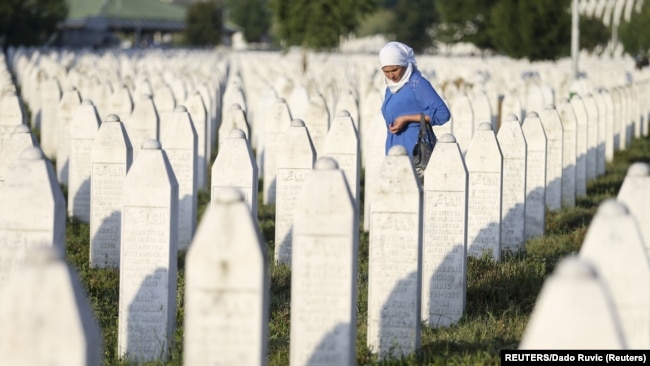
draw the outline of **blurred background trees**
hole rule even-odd
[[[0,42],[4,47],[9,46],[25,45],[27,46],[44,44],[56,33],[57,25],[67,17],[68,11],[68,5],[66,0],[2,0],[0,3]]]
[[[245,41],[252,44],[263,43],[285,48],[297,46],[315,50],[336,50],[341,41],[349,37],[361,37],[379,34],[390,40],[398,40],[410,45],[419,53],[436,53],[441,45],[470,44],[480,53],[493,53],[532,60],[552,60],[569,55],[571,27],[570,0],[452,0],[207,0],[165,0],[186,8],[184,45],[217,45],[223,41],[225,32],[241,31]],[[604,11],[603,4],[610,7],[623,5],[623,0],[581,1],[580,34],[580,49],[601,52],[619,47],[631,55],[647,55],[650,45],[650,33],[641,30],[650,20],[650,1],[626,1],[620,23],[611,21],[612,11]],[[4,45],[44,45],[56,35],[62,22],[67,18],[69,5],[85,1],[95,2],[100,0],[1,0],[0,5],[0,42]],[[610,19],[603,19],[605,14],[610,14]]]

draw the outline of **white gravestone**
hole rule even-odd
[[[284,99],[278,98],[270,107],[270,111],[265,120],[259,122],[263,125],[264,132],[262,149],[258,149],[258,153],[262,153],[261,161],[263,176],[263,204],[275,204],[276,188],[277,160],[277,151],[282,142],[280,137],[293,120],[288,105]]]
[[[587,182],[597,177],[598,158],[598,141],[600,132],[599,129],[601,114],[592,93],[587,93],[582,100],[584,104],[588,119],[587,144],[587,163],[586,176]]]
[[[458,322],[463,314],[466,302],[466,275],[468,204],[468,173],[462,153],[453,135],[446,134],[439,137],[429,162],[436,169],[427,169],[424,178],[423,211],[422,295],[421,318],[431,328],[448,327]]]
[[[516,89],[511,89],[510,91],[505,93],[501,102],[500,116],[500,120],[499,127],[501,124],[509,114],[514,114],[519,120],[523,119],[525,111],[523,102],[521,97],[521,93]]]
[[[100,126],[94,141],[91,154],[91,168],[90,251],[89,258],[91,267],[105,267],[118,268],[120,260],[121,225],[123,186],[125,178],[132,162],[132,147],[127,135],[125,128],[117,115],[111,113]]]
[[[158,130],[159,118],[151,95],[143,93],[134,105],[133,113],[127,118],[122,118],[130,140],[134,148],[133,152],[134,154],[133,158],[136,159],[141,149],[142,143],[148,139],[159,139]]]
[[[219,191],[231,187],[239,189],[242,193],[246,202],[247,202],[254,217],[257,217],[258,199],[258,167],[245,133],[239,129],[231,130],[229,137],[225,140],[216,157],[211,170],[211,202],[217,197]]]
[[[298,200],[295,212],[292,263],[291,298],[290,365],[314,365],[350,366],[355,364],[356,315],[357,293],[358,214],[343,172],[332,158],[324,157],[317,160],[314,169],[307,178],[302,194]]]
[[[596,95],[601,107],[605,110],[605,115],[602,138],[600,142],[604,146],[605,162],[611,162],[614,157],[614,133],[613,129],[614,125],[614,109],[612,96],[608,89],[601,88]],[[599,173],[604,174],[605,172],[604,167],[605,163],[600,163],[603,165],[599,167]]]
[[[360,129],[360,112],[358,99],[356,91],[353,86],[349,85],[347,86],[343,86],[339,91],[338,97],[336,101],[335,108],[335,115],[338,116],[340,112],[344,111],[348,112],[357,131],[361,130]]]
[[[17,269],[7,283],[0,297],[0,321],[3,325],[0,329],[0,352],[3,358],[3,364],[12,365],[98,366],[103,364],[103,349],[101,332],[78,276],[63,258],[63,254],[53,249],[44,247],[30,251],[23,266]]]
[[[452,117],[451,119],[452,131],[448,131],[453,134],[462,151],[465,154],[472,139],[475,126],[475,122],[489,122],[489,120],[485,121],[475,121],[472,105],[470,99],[463,93],[458,93],[450,102],[450,109]],[[436,129],[436,134],[445,133],[444,130]]]
[[[511,113],[503,120],[497,135],[498,141],[503,157],[502,198],[501,233],[501,251],[507,251],[516,252],[523,248],[524,241],[525,215],[527,160],[527,144],[518,118]]]
[[[15,164],[10,168],[4,184],[0,190],[0,225],[0,287],[6,280],[8,275],[18,266],[24,262],[27,250],[40,246],[51,246],[63,254],[65,243],[66,208],[65,201],[55,174],[54,169],[38,147],[32,147],[24,150]]]
[[[51,77],[43,84],[41,92],[40,143],[46,156],[51,158],[56,156],[56,152],[58,135],[58,125],[57,121],[58,105],[61,98],[62,92],[58,79],[54,77]]]
[[[230,132],[234,129],[240,129],[246,134],[246,138],[249,139],[250,135],[250,129],[247,120],[246,112],[242,108],[239,104],[233,104],[228,107],[228,112],[224,115],[224,119],[221,124],[219,130],[218,136],[219,148],[220,148],[224,141],[229,136]]]
[[[197,189],[201,189],[207,187],[208,181],[207,179],[209,162],[211,158],[212,148],[210,137],[209,125],[210,121],[205,102],[200,93],[196,92],[189,96],[185,103],[185,106],[191,117],[192,122],[196,131],[197,137]]]
[[[297,200],[301,193],[307,176],[312,170],[316,158],[316,154],[308,130],[302,120],[295,118],[280,139],[286,142],[278,147],[277,154],[277,160],[275,234],[274,260],[278,263],[291,264],[291,259],[294,215],[294,211]]]
[[[21,101],[15,92],[10,92],[3,95],[0,94],[0,148],[4,145],[11,135],[17,125],[25,124],[25,116]]]
[[[537,112],[532,111],[527,113],[526,119],[523,121],[522,128],[526,142],[527,148],[526,175],[525,221],[524,240],[527,240],[531,238],[543,236],[545,232],[546,173],[547,165],[547,138],[541,121]]]
[[[192,118],[184,106],[180,105],[175,108],[170,123],[167,127],[165,133],[161,138],[161,143],[178,183],[178,250],[187,249],[192,241],[196,226],[198,193],[197,184],[197,134],[192,122]]]
[[[386,143],[386,125],[382,114],[379,110],[366,125],[365,135],[366,147],[365,169],[364,190],[364,220],[363,224],[365,232],[369,230],[370,218],[370,207],[374,198],[374,186],[378,183],[376,179],[379,173],[380,168],[386,153],[385,149]]]
[[[624,179],[617,196],[616,199],[626,205],[630,212],[636,219],[644,241],[646,252],[650,256],[650,166],[648,163],[636,162],[630,166]]]
[[[59,103],[57,113],[57,125],[56,160],[56,168],[58,180],[64,184],[68,184],[69,159],[71,144],[70,132],[71,130],[70,124],[74,113],[81,104],[81,97],[79,92],[73,87],[69,87],[63,94]]]
[[[378,353],[380,357],[402,357],[415,352],[420,346],[421,277],[422,219],[421,189],[410,159],[403,146],[395,146],[389,152],[381,166],[373,204],[371,210],[369,242],[368,275],[368,315],[367,346],[373,352]]]
[[[178,219],[178,184],[166,155],[157,140],[149,139],[143,143],[142,150],[128,172],[124,183],[120,254],[120,284],[118,334],[118,355],[132,361],[141,362],[167,359],[176,326],[176,302]]]
[[[73,113],[73,117],[70,122],[70,135],[71,141],[69,161],[68,184],[68,193],[67,208],[69,216],[73,216],[86,223],[90,223],[91,175],[91,156],[92,148],[100,123],[99,117],[95,107],[90,100],[84,100],[80,106]]]
[[[576,179],[575,183],[576,193],[576,198],[586,196],[587,178],[587,167],[588,139],[589,120],[583,100],[579,95],[573,95],[570,101],[572,107],[575,114],[576,119]]]
[[[613,144],[612,159],[613,157],[613,152],[621,149],[621,125],[623,117],[622,115],[623,107],[622,102],[622,98],[620,88],[615,87],[610,90],[610,94],[612,99],[613,121],[612,126],[612,136]]]
[[[479,125],[467,151],[465,161],[469,175],[468,196],[468,254],[479,258],[486,253],[491,255],[494,260],[499,260],[501,253],[500,239],[501,235],[502,178],[503,170],[503,157],[491,124],[484,122]]]
[[[159,116],[160,121],[159,126],[159,135],[163,136],[162,135],[164,130],[165,125],[166,124],[162,123],[170,120],[177,103],[172,90],[166,83],[162,82],[157,82],[153,88],[153,101]]]
[[[598,109],[599,114],[598,123],[598,133],[596,149],[596,175],[599,176],[604,174],[607,160],[606,153],[606,145],[605,147],[608,120],[610,116],[613,118],[611,107],[611,99],[608,94],[606,95],[600,90],[594,90],[593,97],[594,103]],[[610,109],[608,111],[608,100],[610,105],[609,104]]]
[[[650,263],[637,222],[634,217],[630,215],[625,205],[613,199],[607,199],[601,203],[596,214],[590,224],[583,243],[579,253],[579,257],[592,261],[601,275],[605,285],[611,294],[615,309],[621,322],[622,328],[628,347],[632,349],[646,349],[650,348],[650,276]]]
[[[625,343],[620,324],[611,299],[611,294],[603,284],[601,276],[591,262],[575,257],[564,257],[552,274],[545,280],[519,345],[519,349],[626,349]]]
[[[576,186],[577,132],[577,127],[576,116],[572,106],[566,98],[562,98],[556,106],[562,123],[563,131],[563,155],[562,190],[562,207],[574,207],[576,199]]]
[[[559,210],[562,206],[562,185],[563,163],[563,128],[562,121],[558,112],[554,105],[549,104],[538,114],[541,121],[546,139],[546,163],[545,172],[546,170],[545,204],[549,210]]]
[[[319,158],[322,154],[324,143],[330,124],[330,114],[324,97],[320,94],[312,96],[307,107],[304,120],[306,125],[309,130],[314,148]]]
[[[5,141],[4,145],[0,147],[0,188],[11,166],[19,157],[21,152],[28,147],[38,147],[39,145],[35,137],[31,132],[29,126],[22,124],[16,126],[13,131],[8,140]]]
[[[470,97],[471,107],[474,115],[473,122],[474,120],[473,127],[478,123],[485,122],[491,122],[493,119],[493,107],[491,106],[489,97],[485,91],[479,90],[475,90]],[[472,127],[472,134],[474,130]]]
[[[354,120],[347,111],[343,110],[338,113],[336,117],[332,122],[324,143],[323,156],[328,156],[334,158],[337,162],[339,168],[343,171],[349,185],[356,208],[359,204],[360,176],[360,145],[357,131]]]
[[[123,121],[127,120],[131,115],[133,111],[134,106],[133,99],[131,92],[126,84],[121,84],[116,87],[113,93],[109,103],[109,109],[105,112],[112,114],[116,114]],[[140,142],[136,145],[140,148]]]
[[[257,218],[253,216],[240,191],[235,188],[221,190],[207,209],[187,254],[186,261],[184,319],[184,345],[183,364],[190,366],[211,365],[218,364],[243,366],[266,365],[267,358],[269,304],[269,275],[266,258],[266,246],[257,223]]]

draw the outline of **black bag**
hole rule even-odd
[[[415,170],[422,182],[424,173],[437,140],[432,128],[431,124],[426,122],[424,114],[420,114],[420,129],[417,142],[416,143],[413,150],[413,162]]]

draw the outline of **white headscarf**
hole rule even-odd
[[[417,70],[417,66],[414,54],[413,49],[403,43],[397,42],[389,42],[380,50],[379,55],[380,67],[389,66],[387,65],[405,66],[406,68],[404,75],[398,82],[394,82],[385,77],[385,82],[387,86],[393,94],[402,88],[408,81],[414,69]]]

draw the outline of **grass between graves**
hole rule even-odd
[[[630,164],[639,161],[650,162],[650,138],[634,139],[630,148],[617,152],[612,163],[607,164],[606,174],[588,183],[588,195],[577,200],[575,207],[547,213],[546,236],[528,241],[521,252],[503,256],[501,261],[495,262],[488,258],[468,258],[468,271],[467,304],[464,315],[458,324],[449,328],[435,329],[423,326],[420,351],[403,359],[379,361],[366,346],[366,335],[368,275],[368,234],[360,234],[358,286],[357,363],[361,365],[459,365],[498,364],[500,349],[513,349],[517,347],[544,280],[560,259],[579,250],[591,220],[603,199],[616,196]],[[68,261],[78,273],[103,333],[105,365],[131,365],[119,358],[117,352],[119,273],[116,269],[96,269],[88,267],[89,226],[73,218],[68,220],[66,255]],[[277,266],[272,263],[273,251],[274,223],[275,210],[273,206],[263,205],[260,198],[258,216],[260,228],[267,241],[271,278],[268,365],[289,365],[290,311],[290,269],[285,266]],[[181,251],[178,260],[177,329],[169,360],[165,363],[153,362],[148,365],[182,365],[184,274],[185,251]],[[203,190],[199,195],[199,218],[209,201],[209,192]]]

